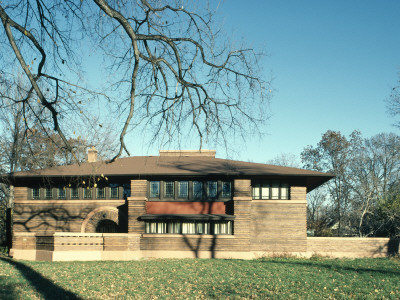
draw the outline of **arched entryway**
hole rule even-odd
[[[120,217],[119,213],[118,208],[114,207],[100,207],[95,209],[91,212],[88,215],[82,223],[81,228],[81,233],[115,233],[122,232],[120,224],[121,215]]]
[[[117,223],[112,220],[107,219],[103,219],[98,222],[96,228],[96,233],[118,233],[119,231],[119,227]]]

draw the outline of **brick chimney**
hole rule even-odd
[[[98,152],[94,146],[89,149],[88,150],[88,157],[87,161],[90,163],[98,161],[97,160],[97,154]]]

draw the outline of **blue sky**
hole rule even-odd
[[[393,132],[400,134],[399,130],[391,125],[396,121],[387,114],[385,99],[389,97],[392,88],[399,79],[400,65],[400,0],[371,1],[367,0],[352,1],[292,1],[228,0],[219,4],[218,15],[228,36],[237,41],[245,40],[248,46],[263,50],[269,55],[263,60],[264,78],[274,77],[272,84],[275,91],[271,103],[272,116],[262,131],[266,133],[262,138],[258,136],[250,137],[244,142],[240,140],[232,141],[230,152],[226,153],[223,147],[217,149],[217,157],[264,163],[283,153],[290,153],[298,156],[307,144],[315,146],[327,130],[339,131],[347,136],[354,130],[360,130],[365,138],[383,132]],[[133,155],[157,155],[159,145],[143,145],[141,135],[134,132],[127,137],[127,145]],[[196,149],[196,146],[184,145],[185,149]],[[215,148],[211,145],[204,148]]]
[[[354,130],[359,130],[367,138],[382,132],[393,132],[400,134],[399,129],[391,125],[397,120],[388,115],[385,101],[400,78],[400,0],[338,0],[334,1],[314,0],[279,0],[274,1],[254,0],[227,0],[222,2],[213,1],[212,5],[218,6],[218,17],[224,24],[224,31],[235,41],[246,41],[246,46],[262,50],[269,55],[262,61],[265,78],[273,77],[272,87],[275,91],[271,103],[272,116],[262,131],[266,133],[262,138],[258,136],[248,137],[247,141],[237,140],[230,143],[232,151],[226,153],[223,147],[217,149],[217,156],[247,161],[266,162],[283,153],[290,153],[298,156],[307,145],[316,145],[327,130],[339,131],[347,136]],[[82,44],[82,57],[89,72],[86,78],[90,83],[101,84],[105,77],[100,67],[103,63],[99,57],[95,47]],[[126,139],[127,146],[133,155],[158,155],[159,145],[143,145],[143,136],[146,132],[132,132]],[[189,138],[185,148],[196,149],[198,143],[191,147]],[[113,118],[111,124],[122,121]],[[204,148],[215,148],[208,145]]]
[[[267,134],[262,139],[255,137],[248,140],[246,144],[239,147],[237,153],[232,153],[232,158],[257,162],[265,162],[281,153],[291,153],[299,155],[305,146],[317,144],[323,133],[329,130],[339,131],[346,135],[356,129],[361,131],[366,138],[382,132],[399,132],[392,124],[396,121],[387,114],[385,100],[398,79],[400,68],[400,1],[257,1],[253,0],[243,1],[227,1],[220,5],[219,12],[223,18],[226,32],[234,35],[237,40],[244,37],[249,44],[265,50],[269,55],[264,61],[265,76],[274,75],[273,86],[276,91],[271,103],[272,116],[267,127],[263,129]],[[223,157],[224,153],[217,148],[217,156]]]

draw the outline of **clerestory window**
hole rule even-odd
[[[51,187],[46,187],[45,190],[45,198],[48,199],[53,199],[53,192]]]
[[[105,187],[99,187],[97,188],[96,189],[96,198],[99,199],[104,199],[105,197]]]
[[[290,185],[286,182],[277,181],[261,180],[256,181],[252,181],[252,199],[275,200],[288,200],[290,196],[289,193]]]
[[[79,199],[79,191],[77,187],[71,187],[70,190],[70,195],[71,199]]]
[[[36,187],[32,188],[32,199],[40,199],[40,189],[41,188]]]
[[[164,197],[169,198],[173,198],[174,196],[174,181],[165,181],[164,184]]]
[[[57,198],[60,199],[66,199],[66,191],[65,187],[58,187],[57,192]]]
[[[150,181],[149,186],[150,184],[150,198],[159,198],[160,196],[160,182],[158,181]]]
[[[119,189],[118,184],[110,184],[110,189],[109,187],[110,193],[110,198],[113,199],[118,199],[119,197]]]
[[[179,181],[178,184],[178,198],[188,198],[188,192],[189,182],[187,181]]]

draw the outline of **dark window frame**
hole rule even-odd
[[[206,195],[207,199],[218,199],[219,193],[218,191],[219,187],[218,180],[207,180],[206,185]],[[210,193],[210,188],[212,184],[215,184],[215,190],[214,188],[215,194],[215,196]]]
[[[190,182],[187,180],[182,180],[177,182],[177,198],[180,199],[188,199],[189,197],[189,188]],[[185,193],[187,194],[181,194],[181,184],[183,185],[184,182],[186,186],[186,190]]]
[[[83,198],[86,199],[93,199],[93,188],[89,187],[83,187]]]
[[[176,192],[175,185],[175,181],[162,181],[163,190],[162,194],[164,199],[175,199],[175,190]],[[172,187],[172,191],[170,190]]]
[[[260,179],[262,180],[252,180],[251,185],[252,200],[290,200],[290,189],[291,185],[288,181],[280,180],[264,180]],[[278,196],[273,196],[273,189],[276,189],[274,188],[278,188]],[[268,189],[268,196],[264,196],[263,191],[263,189]],[[282,192],[284,188],[286,191],[286,195],[284,198]],[[259,192],[257,196],[255,193],[255,188],[259,188],[258,189]]]
[[[65,186],[61,186],[57,187],[57,199],[61,200],[65,200],[67,197],[67,190]],[[63,191],[63,193],[60,197],[60,191]]]
[[[109,195],[110,199],[119,199],[119,185],[117,184],[110,184],[109,187]],[[113,196],[113,191],[115,192],[116,190],[116,197],[115,194]]]
[[[72,200],[79,199],[80,197],[80,188],[78,187],[70,187],[69,190],[70,199]],[[77,190],[75,191],[77,192],[75,196],[73,193],[73,190]]]
[[[53,188],[51,187],[45,187],[44,190],[44,196],[45,200],[52,200],[54,196]]]
[[[233,195],[233,188],[234,184],[233,180],[227,180],[209,179],[199,180],[180,179],[176,180],[148,180],[147,185],[147,198],[151,201],[174,201],[178,202],[183,201],[195,202],[200,201],[204,201],[208,202],[212,201],[225,202],[232,199]],[[187,189],[186,187],[187,196],[180,193],[181,183],[187,183]],[[152,184],[158,184],[158,194],[152,193]],[[167,188],[167,184],[170,184],[169,189],[173,188],[173,192],[168,194],[166,190]],[[228,184],[228,192],[224,189]]]
[[[41,191],[40,187],[35,187],[31,188],[31,197],[33,200],[37,200],[41,199]],[[34,194],[36,194],[35,191],[37,192],[37,195]]]
[[[200,200],[204,199],[204,183],[203,181],[195,180],[196,181],[192,181],[192,195],[191,195],[193,200]],[[194,185],[195,187],[195,182],[200,184],[200,190],[201,192],[200,196],[197,196],[197,192],[195,195],[195,190]]]
[[[221,181],[221,185],[220,183],[221,189],[221,198],[231,198],[232,196],[232,181]],[[224,193],[224,190],[225,184],[229,184],[229,193],[227,194]]]
[[[102,186],[98,187],[96,187],[96,199],[106,199],[106,195],[107,195],[106,191],[106,187]],[[102,195],[100,195],[100,191],[102,191]]]
[[[153,181],[148,181],[148,194],[150,199],[153,198],[160,199],[161,194],[162,196],[161,186],[164,185],[160,183],[163,181],[151,180]],[[156,194],[152,194],[152,184],[157,184],[158,188],[158,190]]]

